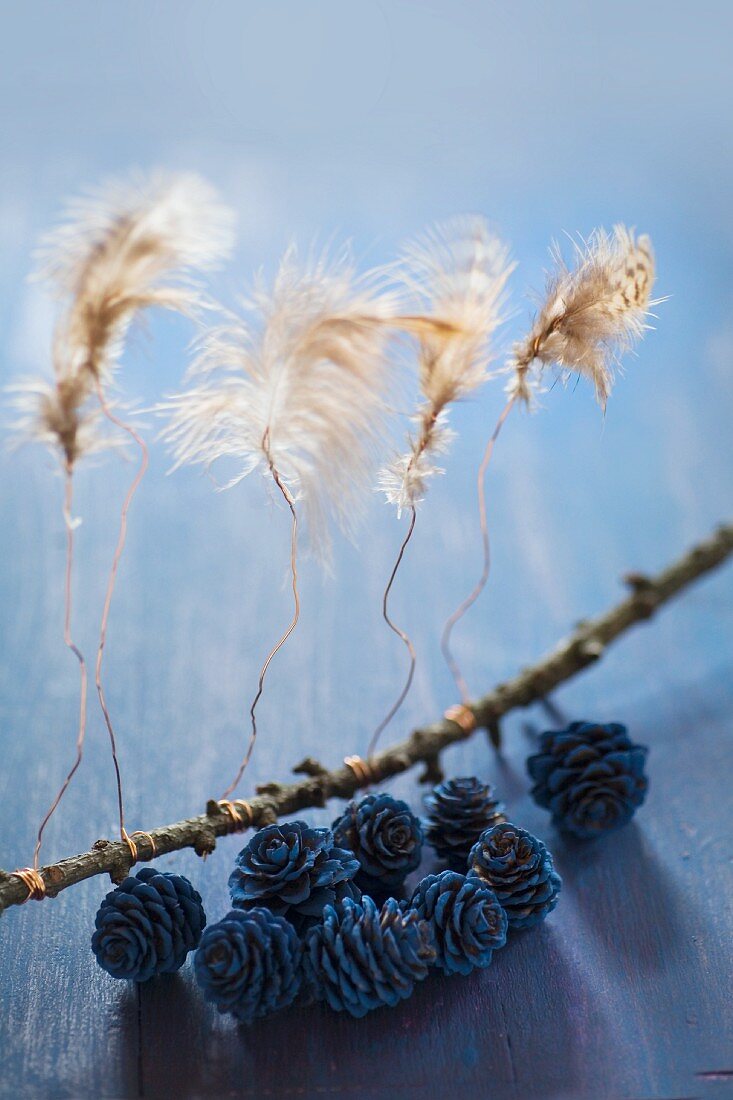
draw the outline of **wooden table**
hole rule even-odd
[[[564,688],[555,700],[569,716],[625,721],[635,739],[650,746],[651,793],[632,825],[601,843],[585,845],[561,839],[528,797],[524,764],[541,711],[515,714],[505,723],[505,752],[496,756],[482,734],[448,752],[447,774],[478,774],[496,784],[514,820],[548,840],[565,883],[560,905],[541,928],[514,937],[487,970],[465,978],[432,976],[402,1005],[355,1022],[322,1008],[286,1012],[245,1031],[203,1004],[188,963],[179,974],[138,987],[114,981],[99,969],[88,947],[95,910],[110,883],[93,879],[53,900],[8,911],[0,927],[2,1002],[0,1095],[11,1097],[488,1097],[499,1100],[699,1097],[714,1100],[733,1095],[731,825],[733,571],[724,569],[699,583],[658,618],[622,639],[601,664]],[[287,515],[265,505],[258,482],[218,496],[195,474],[164,479],[165,459],[158,450],[134,512],[108,641],[108,698],[118,725],[130,827],[143,829],[196,812],[224,786],[242,751],[245,713],[263,652],[287,617]],[[673,445],[662,417],[639,430],[642,398],[629,381],[602,434],[586,394],[553,392],[543,416],[509,422],[490,477],[495,569],[489,592],[458,634],[458,650],[477,693],[539,655],[582,615],[599,611],[619,595],[618,577],[626,568],[656,569],[724,516],[732,482],[726,463],[714,467],[716,408],[690,413],[700,451]],[[37,822],[72,758],[75,706],[75,663],[62,647],[60,483],[48,459],[31,452],[2,459],[0,513],[0,697],[2,866],[28,863]],[[313,565],[303,567],[303,623],[274,666],[261,711],[261,736],[243,794],[311,752],[330,765],[360,750],[402,681],[404,653],[379,619],[379,595],[402,531],[381,503],[374,503],[359,553],[339,545],[334,579],[323,583]],[[414,634],[421,656],[414,692],[386,739],[439,715],[455,698],[436,645],[440,625],[478,571],[478,546],[472,502],[473,472],[492,410],[488,402],[458,416],[463,432],[445,477],[427,502],[393,602],[395,617]],[[115,534],[115,512],[132,469],[111,459],[79,478],[78,638],[90,656]],[[113,777],[103,727],[92,696],[87,757],[47,834],[47,858],[70,854],[115,831]],[[203,896],[211,922],[227,911],[226,879],[242,838],[231,837],[205,863],[186,851],[159,864],[189,875]],[[412,773],[389,786],[418,809],[422,795]],[[325,824],[336,806],[306,815]]]

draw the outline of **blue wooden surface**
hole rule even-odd
[[[352,234],[367,263],[390,258],[399,241],[435,218],[474,209],[494,218],[520,262],[506,342],[519,335],[527,315],[522,289],[540,283],[548,238],[623,219],[652,234],[660,256],[660,293],[673,295],[601,419],[586,388],[551,391],[539,416],[508,421],[488,483],[495,564],[489,590],[455,637],[471,687],[479,693],[541,654],[578,620],[618,599],[625,569],[658,569],[732,510],[731,276],[730,5],[579,5],[570,0],[524,10],[463,0],[344,5],[332,0],[273,6],[159,1],[126,7],[38,1],[3,7],[0,119],[0,382],[48,366],[53,310],[36,287],[24,284],[37,234],[56,216],[60,198],[108,172],[160,163],[207,173],[241,215],[238,251],[212,289],[230,304],[253,268],[273,261],[288,238]],[[448,774],[477,774],[496,784],[516,821],[547,839],[565,880],[561,903],[543,927],[513,939],[486,971],[464,979],[432,976],[406,1004],[353,1023],[315,1007],[242,1030],[203,1005],[188,965],[178,975],[138,990],[110,980],[88,950],[94,912],[109,884],[97,878],[49,902],[9,911],[0,922],[0,1095],[11,1097],[324,1096],[595,1100],[733,1096],[732,964],[733,570],[707,578],[557,695],[571,717],[621,720],[649,748],[650,798],[630,828],[590,848],[560,839],[528,797],[523,764],[542,713],[512,714],[500,758],[481,735],[446,754]],[[107,649],[108,699],[117,719],[130,825],[142,829],[196,812],[227,781],[241,755],[247,708],[263,653],[289,615],[286,511],[267,504],[259,479],[220,496],[196,473],[165,478],[166,456],[154,445],[151,470],[133,510]],[[27,450],[0,460],[0,866],[27,864],[37,824],[72,757],[76,706],[76,665],[62,645],[62,483],[50,458]],[[287,777],[287,766],[309,753],[331,764],[364,747],[404,677],[403,650],[380,621],[380,593],[404,529],[375,496],[357,550],[340,544],[331,580],[304,563],[301,628],[274,664],[248,784]],[[456,413],[459,440],[424,509],[394,596],[394,615],[415,637],[420,657],[413,693],[388,737],[436,717],[456,698],[436,645],[443,620],[469,588],[480,565],[473,496],[474,470],[502,400],[498,387]],[[112,458],[80,470],[78,481],[77,635],[92,656],[120,501],[133,467]],[[49,859],[82,849],[116,828],[113,777],[103,725],[92,700],[86,761],[46,836]],[[148,404],[180,383],[191,329],[179,321],[156,317],[124,356],[124,392]],[[228,838],[205,864],[188,851],[160,862],[193,878],[214,921],[226,909],[226,879],[240,840]],[[390,787],[420,809],[421,790],[405,775]],[[337,807],[307,815],[328,823]]]
[[[448,752],[449,774],[477,773],[497,784],[515,820],[548,840],[566,883],[560,906],[542,928],[514,938],[487,971],[465,979],[432,977],[401,1007],[353,1023],[317,1008],[241,1030],[203,1005],[188,964],[178,976],[136,990],[110,980],[95,965],[88,946],[94,911],[108,884],[97,878],[53,901],[8,912],[1,925],[3,1095],[13,1096],[384,1095],[534,1097],[725,1097],[731,1080],[707,1075],[731,1069],[730,962],[731,720],[731,573],[711,576],[654,621],[631,634],[597,667],[559,693],[558,702],[573,716],[622,719],[650,750],[650,798],[633,825],[600,845],[585,846],[560,840],[528,797],[522,763],[531,745],[522,714],[507,721],[505,753],[497,759],[482,736]],[[109,644],[110,702],[118,719],[130,823],[143,828],[200,809],[231,769],[241,749],[242,715],[266,634],[285,616],[286,514],[261,508],[260,489],[216,497],[202,478],[163,479],[163,458],[157,453],[133,520]],[[544,427],[539,420],[512,424],[494,468],[495,572],[490,594],[460,636],[471,681],[480,689],[542,651],[561,629],[616,597],[621,566],[657,567],[689,534],[680,508],[680,532],[648,549],[648,525],[598,507],[575,525],[558,519],[581,495],[587,472],[576,466],[561,479],[533,467],[531,438]],[[4,755],[0,809],[5,867],[27,861],[36,822],[69,758],[73,736],[74,670],[59,642],[63,536],[55,505],[60,485],[46,460],[30,453],[3,460],[1,595],[5,613],[0,671]],[[400,529],[377,510],[364,559],[346,550],[335,580],[325,583],[306,565],[302,630],[274,668],[250,782],[286,776],[286,763],[313,751],[330,764],[363,744],[402,672],[400,651],[378,621],[378,590]],[[395,611],[414,631],[422,656],[416,688],[396,729],[436,716],[454,697],[436,651],[436,631],[475,562],[469,493],[470,467],[456,465],[431,504],[396,596]],[[129,471],[109,463],[80,477],[79,633],[91,651],[102,569],[111,552],[114,507]],[[47,855],[62,855],[114,830],[114,794],[102,724],[93,709],[86,764],[49,830]],[[210,920],[226,909],[226,877],[240,841],[230,837],[204,865],[190,852],[167,858],[164,866],[189,874],[204,896]],[[408,775],[392,785],[418,809],[421,791]],[[529,491],[544,502],[541,524],[525,501]],[[609,457],[615,445],[609,430],[595,445]],[[328,822],[330,810],[309,817]]]

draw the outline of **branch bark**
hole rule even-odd
[[[270,783],[258,788],[258,794],[246,802],[229,804],[210,802],[203,814],[139,834],[139,859],[146,860],[191,846],[201,856],[214,850],[217,838],[253,826],[259,827],[304,809],[324,805],[330,798],[349,798],[359,789],[398,774],[420,763],[425,766],[420,780],[433,781],[440,775],[439,756],[445,748],[472,735],[479,728],[487,730],[494,746],[500,743],[499,722],[509,712],[542,699],[559,685],[601,658],[607,646],[633,625],[651,617],[656,610],[695,580],[724,562],[733,552],[733,524],[721,526],[712,536],[689,549],[684,555],[654,577],[633,573],[623,578],[630,590],[629,596],[598,617],[581,622],[573,633],[540,660],[465,708],[452,708],[440,722],[414,731],[409,737],[364,762],[351,757],[352,763],[330,771],[309,757],[292,770],[306,778],[291,784]],[[107,873],[118,882],[131,870],[131,853],[125,842],[100,839],[89,850],[39,869],[47,897],[54,897],[68,887],[99,874]],[[29,900],[29,887],[16,873],[0,871],[0,911]]]

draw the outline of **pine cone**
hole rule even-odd
[[[514,929],[527,928],[542,921],[556,906],[562,882],[554,868],[551,854],[540,840],[509,822],[496,825],[484,832],[469,855],[469,877],[477,877],[492,889],[507,915],[509,927]]]
[[[220,1013],[229,1013],[246,1024],[291,1005],[299,992],[302,976],[300,967],[302,948],[298,935],[290,922],[264,908],[256,907],[249,910],[235,909],[204,933],[194,959],[195,975],[206,999],[214,1004]]]
[[[335,907],[326,907],[322,924],[313,927],[306,935],[304,958],[305,980],[316,1000],[325,1000],[335,1011],[345,1011],[358,1018],[384,1005],[393,1006],[411,994],[415,983],[424,979],[435,956],[430,925],[413,910],[404,913],[396,899],[388,899],[379,911],[371,897],[364,896],[360,903],[348,899]]]
[[[584,839],[594,838],[627,824],[646,796],[648,781],[644,771],[647,749],[630,741],[625,726],[618,723],[600,724],[589,722],[573,722],[565,730],[544,732],[540,737],[540,752],[527,758],[528,771],[535,784],[531,793],[537,803],[551,811],[553,823],[562,830]]]
[[[438,875],[429,875],[422,879],[414,892],[411,903],[419,916],[431,923],[437,955],[434,965],[448,973],[468,974],[473,968],[485,968],[490,964],[493,951],[505,945],[508,925],[507,916],[493,891],[476,878],[470,880],[461,874],[447,870]]]
[[[314,828],[301,821],[270,824],[256,833],[237,856],[235,868],[229,879],[230,893],[234,907],[250,908],[257,906],[266,907],[276,914],[286,916],[300,931],[321,919],[324,907],[347,897],[358,898],[361,894],[352,881],[360,866],[352,852],[334,846],[332,832],[326,828]]]
[[[338,846],[350,849],[359,861],[360,869],[355,879],[357,886],[366,891],[395,889],[401,887],[408,873],[416,869],[421,859],[423,836],[421,823],[410,810],[407,804],[385,793],[364,796],[359,803],[351,802],[340,817],[333,823],[334,841]]]
[[[206,920],[201,898],[187,878],[175,874],[160,872],[149,866],[140,870],[136,876],[128,877],[104,898],[97,912],[91,946],[100,966],[113,977],[143,982],[156,975],[176,971],[182,966],[188,953],[199,943]]]
[[[426,829],[426,838],[439,856],[446,861],[451,869],[465,873],[469,854],[473,846],[487,828],[504,820],[503,806],[496,798],[492,788],[475,777],[459,777],[440,783],[425,798],[429,823]]]

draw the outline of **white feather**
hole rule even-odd
[[[350,535],[371,479],[375,450],[382,440],[389,369],[386,348],[397,299],[382,289],[376,276],[357,281],[347,254],[332,261],[325,255],[301,262],[293,247],[285,255],[271,289],[259,282],[246,306],[249,317],[207,333],[192,374],[201,381],[163,406],[171,418],[163,434],[171,443],[177,466],[198,462],[207,467],[221,458],[235,458],[241,466],[231,485],[258,468],[270,477],[274,469],[300,506],[313,548],[324,558],[328,556],[330,516]]]

